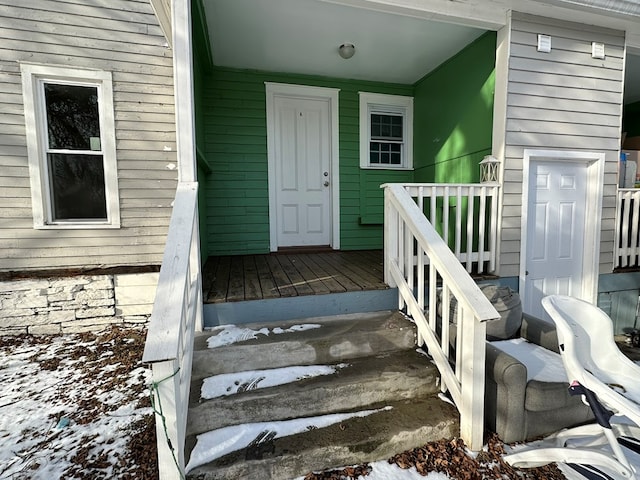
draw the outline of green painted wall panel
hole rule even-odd
[[[486,155],[491,153],[491,144],[493,117],[493,103],[495,80],[494,72],[495,62],[496,33],[488,32],[421,80],[415,85],[414,100],[415,120],[414,125],[414,152],[415,178],[416,182],[461,183],[477,182],[479,178],[478,162]]]
[[[201,216],[206,219],[203,244],[210,255],[224,254],[267,253],[269,248],[266,113],[265,82],[291,83],[340,89],[339,96],[340,213],[341,249],[382,248],[383,193],[379,185],[389,182],[472,182],[478,179],[478,163],[491,149],[495,46],[495,34],[489,32],[414,85],[395,85],[339,79],[216,68],[198,74],[196,89],[197,142],[212,170],[209,175],[201,175],[202,201]],[[359,91],[414,96],[414,171],[366,170],[359,169]]]
[[[206,180],[206,221],[209,234],[207,241],[208,252],[213,255],[229,254],[264,253],[269,252],[269,237],[265,82],[291,83],[340,89],[339,96],[339,112],[340,198],[341,249],[381,248],[382,244],[382,225],[363,225],[360,218],[372,211],[381,211],[383,194],[378,185],[387,181],[412,181],[414,172],[394,172],[364,171],[359,168],[359,91],[406,95],[412,95],[412,86],[393,85],[345,80],[227,69],[215,69],[207,78],[203,93],[199,98],[203,110],[205,155],[213,170]]]

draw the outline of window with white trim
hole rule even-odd
[[[112,81],[110,72],[44,65],[21,64],[25,118],[34,222],[34,228],[116,228],[120,227],[113,104]]]
[[[360,92],[360,167],[374,169],[413,169],[412,151],[413,147],[413,98],[411,97]]]

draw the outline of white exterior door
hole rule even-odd
[[[588,164],[574,161],[532,161],[529,166],[528,197],[526,217],[526,252],[524,271],[524,291],[521,284],[524,311],[542,318],[547,317],[540,302],[544,296],[551,294],[564,294],[583,298],[585,243],[589,237],[586,230],[587,218]]]
[[[275,196],[276,235],[277,247],[302,246],[327,246],[331,244],[332,233],[331,200],[332,177],[331,172],[331,126],[330,103],[329,99],[292,97],[276,95],[274,99],[274,148],[275,172],[273,188]]]

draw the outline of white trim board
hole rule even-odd
[[[269,197],[270,251],[277,251],[276,200],[276,193],[273,187],[276,183],[275,174],[276,163],[275,154],[275,119],[274,100],[276,96],[286,96],[290,97],[324,99],[328,100],[330,105],[331,137],[331,170],[330,175],[332,188],[331,192],[331,209],[332,219],[331,248],[340,249],[340,210],[339,193],[340,189],[339,180],[339,142],[338,95],[339,89],[288,84],[265,82],[266,100],[267,146]]]

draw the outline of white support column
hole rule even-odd
[[[178,174],[180,182],[197,182],[197,168],[195,150],[195,124],[192,55],[191,20],[191,0],[172,0],[172,11],[173,25],[172,34],[174,77],[174,88]]]

